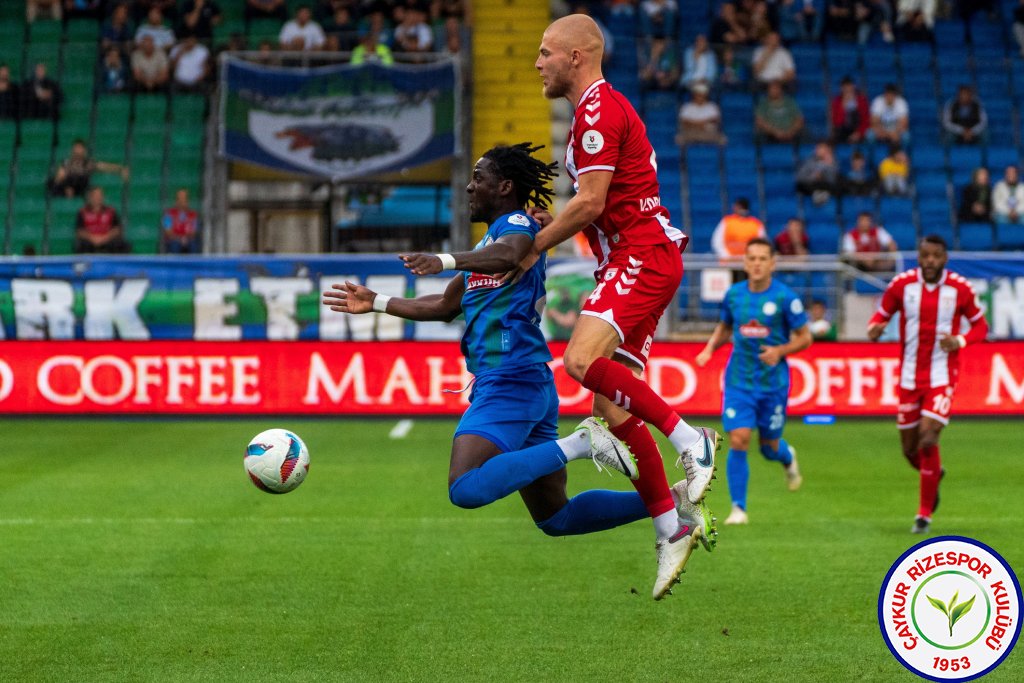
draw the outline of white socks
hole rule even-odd
[[[559,447],[564,455],[567,462],[578,459],[591,457],[591,448],[589,436],[589,431],[582,429],[560,439],[555,442]]]
[[[653,518],[657,541],[665,540],[669,538],[677,532],[679,528],[679,518],[677,513],[674,509]]]
[[[700,441],[702,434],[681,419],[668,438],[680,455]]]

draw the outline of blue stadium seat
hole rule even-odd
[[[904,250],[912,250],[916,244],[917,238],[917,230],[915,226],[912,222],[895,220],[889,221],[881,221],[886,230],[891,234],[899,249]]]
[[[911,223],[913,219],[913,204],[911,199],[904,197],[895,197],[885,196],[881,198],[879,208],[880,220],[887,225],[893,222]]]
[[[841,231],[838,225],[833,221],[809,223],[807,229],[810,242],[810,250],[812,254],[831,254],[838,253]]]
[[[1024,226],[1019,225],[1001,224],[996,224],[997,243],[1000,250],[1020,250],[1024,249]]]
[[[804,208],[804,218],[808,225],[832,222],[834,223],[837,218],[837,203],[835,199],[831,199],[820,206],[810,202],[806,202]]]
[[[975,145],[954,145],[949,149],[950,163],[951,167],[956,168],[968,168],[973,169],[982,165],[982,148]]]
[[[1019,157],[1016,149],[1008,147],[988,147],[987,153],[986,166],[995,174],[1001,175],[1002,171],[1008,166],[1019,164]]]
[[[946,154],[945,149],[940,146],[933,144],[923,144],[916,140],[912,152],[911,162],[914,168],[920,170],[937,170],[944,169],[946,165]]]
[[[847,196],[842,199],[841,208],[842,221],[844,226],[852,226],[859,214],[866,211],[871,213],[877,216],[877,207],[875,199],[870,197]]]
[[[791,171],[795,170],[796,164],[793,147],[791,145],[771,144],[766,144],[761,146],[760,150],[761,158],[761,165],[766,169],[783,169]]]
[[[960,223],[958,230],[958,248],[962,250],[971,251],[987,251],[994,249],[994,233],[991,225],[987,223]]]

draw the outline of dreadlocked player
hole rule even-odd
[[[543,163],[531,155],[541,148],[522,143],[490,149],[476,164],[467,188],[471,220],[487,222],[488,232],[473,251],[453,254],[400,254],[410,272],[421,276],[452,269],[465,271],[450,281],[444,293],[410,299],[389,297],[348,282],[323,293],[323,302],[335,311],[355,314],[379,311],[410,320],[452,320],[462,311],[467,323],[461,346],[469,369],[475,376],[469,407],[457,427],[452,447],[449,475],[449,498],[459,508],[479,508],[518,490],[538,528],[553,536],[581,534],[608,529],[649,516],[638,493],[591,489],[567,499],[565,465],[570,460],[587,458],[636,480],[638,473],[632,454],[597,418],[587,418],[569,437],[557,438],[558,399],[548,362],[552,359],[539,326],[545,292],[545,257],[516,283],[504,283],[493,274],[512,270],[530,250],[540,226],[524,210],[528,202],[545,209],[552,193],[546,185],[554,177],[556,165]]]

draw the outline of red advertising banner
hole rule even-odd
[[[6,342],[0,345],[0,414],[187,414],[430,415],[458,415],[468,403],[470,379],[455,342],[359,342],[347,343],[287,342]],[[790,414],[894,415],[899,364],[896,344],[821,343],[789,360],[792,377]],[[960,385],[954,397],[954,414],[1024,416],[1024,342],[992,342],[964,350]],[[721,378],[730,349],[721,349],[706,368],[698,368],[693,360],[703,345],[692,343],[656,343],[647,371],[647,382],[683,415],[718,415],[721,404]],[[565,415],[583,415],[589,411],[590,395],[562,371],[560,355],[565,344],[552,345],[557,386]]]

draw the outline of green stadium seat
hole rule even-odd
[[[17,162],[19,166],[33,165],[38,166],[40,165],[48,168],[51,162],[52,152],[52,146],[48,145],[40,145],[24,144],[18,149]]]
[[[67,38],[69,42],[84,43],[90,41],[94,42],[98,40],[100,29],[99,23],[93,19],[75,19],[68,22],[67,29]]]
[[[135,99],[135,119],[161,120],[165,118],[167,109],[167,97],[161,94],[153,95],[138,95]]]
[[[36,42],[34,38],[29,44],[27,56],[23,65],[23,74],[26,76],[30,75],[37,63],[41,62],[46,64],[49,76],[56,79],[58,75],[57,68],[61,48],[59,42]]]
[[[49,19],[36,18],[38,19],[29,25],[30,35],[30,39],[32,43],[57,43],[61,40],[63,29],[62,22]]]
[[[204,96],[192,94],[179,94],[172,99],[172,109],[175,122],[178,124],[188,121],[195,122],[201,122],[206,109],[206,100]]]
[[[131,101],[129,95],[107,94],[98,98],[96,103],[97,115],[97,123],[104,122],[111,122],[116,121],[121,126],[123,131],[127,126],[130,112]]]

